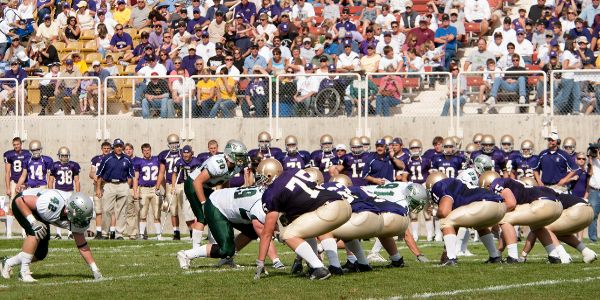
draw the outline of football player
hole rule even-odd
[[[423,155],[423,157],[429,160],[430,161],[432,161],[434,157],[442,153],[443,148],[442,145],[444,138],[440,136],[435,136],[432,142],[433,149],[427,149]]]
[[[265,159],[258,166],[256,172],[257,184],[268,186],[262,198],[263,205],[266,215],[264,228],[261,234],[255,279],[260,278],[265,269],[264,262],[280,214],[284,216],[285,220],[282,224],[287,226],[281,232],[280,237],[284,242],[310,265],[311,269],[309,279],[325,279],[330,277],[331,273],[326,268],[305,239],[318,237],[331,265],[337,268],[341,268],[337,251],[337,244],[331,232],[349,220],[352,212],[350,204],[339,193],[317,188],[317,183],[310,179],[310,175],[303,170],[291,169],[284,171],[281,165],[277,160]]]
[[[12,199],[16,194],[16,187],[23,171],[24,161],[28,160],[31,154],[28,150],[22,148],[22,140],[18,137],[14,137],[12,141],[13,150],[6,151],[3,155],[5,166],[5,181],[6,193],[9,199]],[[12,211],[12,202],[9,201],[6,219],[6,238],[12,238],[12,226],[14,219]]]
[[[503,135],[500,140],[501,149],[504,155],[504,159],[506,162],[507,166],[507,172],[508,170],[510,173],[510,168],[512,168],[511,162],[513,158],[520,155],[519,151],[515,150],[514,149],[514,138],[510,135]]]
[[[159,241],[162,237],[161,222],[160,216],[161,212],[160,207],[160,201],[157,193],[160,189],[158,182],[158,176],[160,165],[157,156],[153,156],[151,147],[147,142],[141,145],[142,157],[138,158],[133,161],[134,174],[133,184],[134,198],[139,200],[141,205],[139,227],[140,234],[145,241],[148,237],[146,230],[148,211],[153,217],[155,232]]]
[[[50,174],[50,169],[52,168],[53,160],[48,156],[42,155],[42,145],[40,141],[36,140],[32,140],[29,145],[29,149],[31,153],[31,157],[24,161],[23,170],[18,182],[16,191],[20,192],[27,188],[48,188],[48,178]]]
[[[330,177],[329,170],[333,163],[332,161],[336,156],[333,150],[333,138],[330,134],[326,134],[321,136],[320,141],[320,145],[321,149],[311,152],[311,165],[319,169],[324,175],[326,181],[328,181]]]
[[[470,143],[466,145],[464,152],[465,159],[467,160],[467,167],[473,167],[472,163],[473,165],[472,153],[478,150],[478,146],[477,145],[473,143]]]
[[[548,259],[550,263],[566,263],[570,262],[570,257],[556,238],[545,226],[550,224],[559,218],[562,212],[562,205],[557,199],[556,194],[542,189],[537,189],[530,185],[526,185],[519,181],[508,178],[501,178],[496,172],[488,171],[481,175],[480,180],[480,186],[484,187],[506,199],[516,199],[516,206],[514,210],[507,213],[499,223],[504,233],[509,231],[511,235],[515,233],[514,225],[529,226],[544,246],[548,254]],[[516,240],[504,242],[508,251],[507,263],[519,262],[518,257],[518,252]]]
[[[248,151],[248,157],[252,157],[256,156],[257,152],[261,152],[265,158],[274,158],[278,156],[282,153],[281,149],[276,147],[271,147],[271,143],[272,139],[270,134],[264,131],[258,134],[258,148]]]
[[[96,183],[98,180],[96,173],[99,166],[104,156],[110,153],[111,149],[111,145],[107,140],[101,144],[101,154],[94,156],[91,160],[91,166],[89,176],[89,178],[93,180],[94,184],[94,190],[96,190]],[[104,226],[102,216],[102,200],[95,195],[94,196],[94,210],[96,215],[95,222],[96,226],[96,230],[95,239],[103,239],[107,237],[106,234],[107,234],[106,230],[102,230],[102,226],[106,229],[107,226]],[[113,217],[110,223],[112,227],[116,226],[116,220],[113,215]]]
[[[423,184],[426,180],[431,168],[431,162],[429,159],[422,156],[422,144],[420,140],[414,139],[409,142],[410,159],[409,160],[406,169],[408,173],[408,180],[414,183]],[[428,242],[434,238],[434,226],[432,218],[432,209],[428,206],[421,211],[424,217]],[[419,226],[418,219],[418,212],[410,211],[411,225],[411,232],[415,240],[418,240],[418,230]]]
[[[279,160],[285,170],[292,168],[303,169],[310,164],[310,154],[306,151],[302,150],[298,150],[298,142],[296,136],[290,135],[285,138],[285,143],[286,151],[277,156],[276,159]]]
[[[208,143],[208,152],[205,152],[198,154],[197,158],[198,158],[200,164],[204,163],[208,158],[212,156],[220,153],[218,150],[218,144],[216,140],[210,140]]]
[[[430,172],[434,171],[438,171],[443,173],[449,178],[455,178],[458,174],[459,171],[463,168],[463,164],[465,161],[464,157],[458,156],[456,154],[456,146],[454,140],[449,137],[444,139],[442,144],[443,146],[442,155],[438,155],[434,157],[431,163],[431,168]]]
[[[138,238],[139,230],[139,221],[140,203],[139,198],[135,197],[134,198],[134,194],[133,179],[129,185],[130,192],[127,198],[126,211],[126,231],[129,235],[129,240],[134,240]],[[132,163],[133,167],[135,167],[135,161],[141,158],[135,156],[134,151],[134,146],[130,143],[125,143],[124,150],[124,154],[129,158]]]
[[[92,199],[81,193],[70,193],[55,189],[29,189],[13,198],[13,213],[20,225],[25,229],[27,236],[24,241],[21,253],[2,261],[1,276],[9,280],[13,266],[20,265],[20,279],[24,282],[34,282],[38,281],[31,276],[30,264],[35,261],[42,261],[48,253],[49,236],[49,224],[72,231],[75,243],[82,257],[89,266],[95,279],[98,280],[102,278],[100,271],[95,262],[85,238],[85,233],[92,217],[94,206]]]
[[[410,154],[408,149],[402,147],[403,145],[402,139],[398,137],[392,139],[390,146],[395,154],[394,153],[395,158],[402,161],[405,167],[410,159]],[[396,173],[395,175],[396,181],[402,181],[406,182],[408,179],[408,174],[406,169],[395,169]]]
[[[49,188],[53,188],[67,192],[80,192],[80,182],[79,177],[80,169],[80,165],[76,162],[70,160],[70,149],[64,146],[59,148],[57,155],[59,160],[54,162],[50,170],[50,175],[48,184]],[[61,229],[57,227],[55,239],[62,239],[61,233]],[[71,238],[71,234],[69,231],[68,237]]]
[[[472,143],[476,145],[477,147],[476,151],[477,150],[481,150],[481,142],[483,138],[483,134],[479,133],[475,133],[472,139]]]
[[[494,170],[498,173],[504,175],[502,176],[508,179],[509,175],[507,172],[503,172],[506,170],[506,161],[503,154],[501,150],[498,149],[495,145],[495,138],[491,135],[487,134],[482,137],[481,144],[481,150],[472,153],[472,159],[476,159],[479,155],[485,155],[491,158],[494,163]]]
[[[369,154],[365,152],[362,143],[358,137],[354,137],[349,142],[351,153],[344,155],[341,159],[337,158],[333,160],[334,165],[329,170],[330,176],[334,176],[339,174],[343,174],[349,177],[352,181],[352,185],[357,186],[362,186],[367,184],[366,180],[362,176],[362,171],[368,158]]]
[[[181,159],[180,142],[179,136],[175,134],[171,134],[167,136],[168,147],[169,149],[161,151],[158,156],[160,164],[157,186],[162,186],[165,180],[165,197],[163,205],[168,205],[171,216],[171,221],[173,229],[173,240],[180,240],[179,220],[178,215],[180,206],[182,205],[183,197],[183,189],[182,185],[183,179],[181,176],[175,178],[176,182],[174,184],[172,174],[176,172],[176,162]]]
[[[370,153],[371,151],[371,147],[370,138],[366,136],[361,136],[360,138],[361,144],[362,142],[364,152],[366,153]]]
[[[236,188],[227,188],[214,191],[203,205],[205,220],[211,231],[213,237],[216,243],[210,243],[198,247],[200,249],[182,250],[176,254],[181,268],[185,270],[189,268],[191,260],[200,257],[220,258],[230,259],[251,241],[256,240],[263,230],[265,218],[261,200],[264,190],[259,187],[240,187]],[[274,268],[281,269],[285,267],[279,258],[274,244],[271,239],[268,253],[268,257],[272,260]],[[241,231],[238,236],[234,236],[234,229]]]
[[[563,150],[569,154],[573,159],[574,160],[576,160],[576,141],[575,139],[571,137],[567,137],[563,142],[562,140],[562,146]]]
[[[539,160],[538,156],[534,154],[534,146],[532,141],[528,140],[524,140],[521,144],[520,155],[515,157],[512,161],[512,169],[511,178],[516,179],[521,179],[525,177],[530,178],[534,178],[534,169],[538,164]]]
[[[201,166],[201,164],[198,158],[194,157],[193,148],[189,145],[187,145],[182,148],[182,158],[176,162],[176,171],[172,175],[173,177],[171,182],[173,183],[177,182],[176,176],[178,176],[182,182],[185,182],[192,171]],[[183,199],[181,209],[180,211],[183,213],[185,222],[190,230],[190,236],[192,240],[192,244],[193,248],[199,247],[202,239],[203,226],[196,221],[195,216],[191,210],[190,203],[187,199]],[[182,197],[186,197],[185,192]]]
[[[482,188],[475,186],[468,185],[455,178],[448,178],[440,172],[430,174],[426,182],[426,188],[430,191],[433,203],[438,204],[437,215],[440,219],[441,226],[447,259],[442,261],[443,266],[453,266],[457,264],[456,246],[457,240],[456,233],[457,227],[473,228],[477,230],[481,240],[488,251],[490,257],[485,263],[501,263],[501,256],[494,244],[493,235],[488,228],[501,220],[507,210],[511,210],[515,205],[515,200],[509,197],[503,198]],[[506,240],[516,241],[513,230],[513,237]]]

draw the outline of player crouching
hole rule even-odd
[[[81,255],[91,269],[94,277],[97,280],[102,278],[100,271],[96,265],[90,249],[85,238],[85,234],[93,214],[94,205],[92,199],[82,193],[69,193],[54,189],[43,190],[39,189],[29,189],[15,197],[12,205],[15,218],[24,229],[27,235],[22,247],[22,252],[2,262],[2,277],[9,279],[13,266],[21,264],[20,279],[25,282],[37,282],[31,275],[30,266],[32,262],[43,260],[47,256],[50,237],[50,225],[72,231],[73,237]]]

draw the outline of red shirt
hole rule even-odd
[[[409,31],[409,35],[415,35],[417,39],[416,46],[419,46],[423,44],[430,39],[433,43],[434,39],[435,33],[431,30],[429,28],[422,30],[422,29],[418,27],[419,28],[414,28]]]

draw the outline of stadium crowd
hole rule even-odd
[[[46,77],[41,81],[32,81],[28,91],[39,89],[35,102],[41,105],[40,115],[51,114],[97,113],[98,87],[108,76],[123,75],[157,76],[161,78],[137,82],[131,97],[145,119],[157,113],[164,118],[179,117],[186,94],[193,95],[193,117],[232,117],[239,105],[244,117],[268,115],[268,81],[279,75],[289,74],[294,77],[282,77],[279,96],[281,116],[308,116],[315,105],[314,97],[326,88],[333,88],[343,103],[343,114],[352,115],[359,94],[366,91],[352,76],[298,76],[304,74],[354,73],[364,76],[366,72],[408,72],[449,71],[456,79],[459,71],[480,71],[486,73],[472,81],[462,77],[450,88],[458,107],[464,106],[466,87],[479,88],[470,101],[483,105],[479,112],[493,113],[504,92],[513,95],[508,100],[522,105],[543,103],[543,80],[513,73],[503,75],[492,71],[544,70],[550,76],[551,70],[563,70],[554,92],[555,112],[559,114],[593,113],[600,100],[600,80],[581,79],[567,70],[594,69],[600,67],[600,8],[597,0],[538,0],[529,7],[521,2],[517,12],[513,11],[515,1],[438,0],[289,1],[155,0],[88,0],[59,1],[43,0],[2,0],[0,7],[0,66],[6,78],[15,78],[21,83],[28,76]],[[407,87],[425,87],[424,75],[370,77],[368,85],[373,114],[390,116],[392,107],[412,102],[405,93]],[[3,114],[13,113],[14,82],[3,81],[0,99]],[[109,96],[130,104],[123,91],[124,83],[110,79],[106,87]],[[259,74],[272,77],[243,78],[243,74]],[[429,85],[446,81],[442,78],[429,78]],[[78,76],[100,79],[51,79]],[[456,100],[458,82],[461,81],[461,98]],[[448,100],[441,115],[448,115]],[[184,78],[166,78],[165,75],[178,75]],[[200,79],[209,75],[223,76]],[[466,49],[475,43],[476,49]]]

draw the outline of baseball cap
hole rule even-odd
[[[120,145],[121,146],[125,145],[124,144],[123,140],[119,138],[118,138],[114,140],[112,146],[115,147]]]
[[[81,1],[79,2],[78,2],[77,6],[78,8],[87,7],[87,2],[85,1]]]
[[[126,1],[122,0],[118,0],[117,3],[118,4],[126,4]]]
[[[391,36],[392,35],[391,32],[387,31],[386,30],[383,34],[384,38],[386,36]]]
[[[550,42],[550,45],[553,46],[558,46],[558,41],[556,39],[552,39]]]
[[[405,3],[405,7],[412,7],[413,6],[413,2],[409,0],[410,1],[406,1]]]
[[[313,41],[309,38],[307,37],[303,39],[303,43],[310,42],[311,42]]]
[[[516,32],[518,34],[524,34],[525,32],[526,31],[522,28],[518,28]]]
[[[200,13],[200,10],[198,8],[194,8],[193,11],[193,13]]]
[[[347,151],[347,148],[345,144],[338,144],[337,146],[336,144],[335,150],[338,151],[340,150]]]
[[[19,60],[16,58],[12,58],[10,61],[10,65],[15,65],[16,63],[16,65],[20,64]]]
[[[550,38],[554,37],[554,35],[552,31],[550,30],[545,30],[545,35],[546,37],[550,37]]]
[[[146,61],[151,62],[156,60],[154,59],[156,59],[154,55],[152,54],[153,55],[149,55],[146,57]]]
[[[429,22],[429,18],[425,17],[427,16],[422,16],[420,19],[419,23],[427,23]]]
[[[391,143],[392,144],[403,144],[403,142],[401,138],[399,137],[397,137],[393,139]]]
[[[588,44],[588,41],[586,37],[584,36],[579,36],[576,40],[577,43],[584,43]]]
[[[185,21],[181,20],[178,22],[178,27],[186,27],[187,25]]]
[[[71,59],[67,59],[66,61],[65,59],[65,64],[68,65],[73,65],[73,60]]]
[[[236,18],[243,18],[243,15],[238,13],[236,16]]]
[[[63,8],[70,8],[70,4],[66,2],[63,2]]]
[[[99,61],[95,60],[94,62],[93,60],[92,66],[100,66],[101,64]]]
[[[458,15],[459,13],[459,11],[457,9],[453,8],[454,9],[450,9],[449,14],[451,15],[455,14]]]
[[[496,32],[495,34],[494,32],[494,37],[503,37],[502,33],[500,32]]]
[[[375,143],[376,146],[383,145],[384,145],[385,147],[386,143],[385,139],[378,139]]]
[[[203,30],[201,36],[204,37],[208,37],[209,35],[208,31],[204,30],[204,32]]]
[[[304,67],[305,70],[311,70],[313,69],[313,65],[310,63],[306,63]]]
[[[337,70],[336,66],[334,64],[330,64],[328,67],[328,71],[331,72],[336,72]]]
[[[549,55],[551,57],[549,58],[556,57],[554,58],[558,57],[558,53],[555,51],[551,51]]]
[[[505,16],[503,23],[506,24],[511,24],[512,22],[511,18],[507,16],[506,18]]]
[[[182,152],[184,153],[188,153],[192,152],[192,147],[190,145],[186,145],[182,148]]]
[[[44,20],[52,19],[51,18],[49,14],[45,14],[43,17],[43,21]]]
[[[545,25],[545,21],[542,19],[538,19],[536,23],[538,25]]]
[[[223,44],[221,43],[216,43],[215,45],[215,49],[223,49]]]
[[[348,7],[344,7],[342,10],[342,14],[349,14],[350,12],[349,8]]]
[[[442,21],[446,21],[450,19],[449,15],[447,14],[443,14],[442,17]]]
[[[553,130],[547,138],[549,140],[555,140],[555,141],[560,139],[559,134],[558,136],[558,132],[554,131]]]

